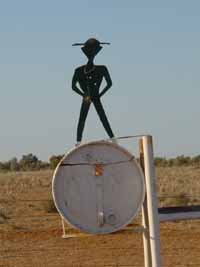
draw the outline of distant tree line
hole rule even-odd
[[[169,158],[169,159],[161,157],[156,157],[154,160],[156,166],[164,167],[179,166],[195,166],[200,167],[200,155],[199,155],[192,157],[181,155],[182,156],[178,156],[175,158]]]
[[[4,162],[0,162],[0,169],[1,173],[3,171],[31,171],[49,169],[55,169],[60,160],[62,159],[63,155],[54,155],[50,157],[49,162],[45,162],[38,159],[39,158],[31,153],[26,155],[25,156],[24,154],[20,160],[19,160],[15,157],[10,160]]]
[[[21,159],[19,160],[15,157],[10,160],[4,162],[0,162],[0,172],[7,171],[15,171],[13,172],[22,171],[31,171],[49,169],[55,169],[57,165],[60,161],[64,155],[54,155],[50,157],[48,162],[45,162],[40,160],[34,155],[30,153],[31,154],[23,155]],[[199,155],[192,157],[182,155],[175,158],[155,157],[155,165],[161,167],[183,166],[195,166],[200,167],[200,155]]]

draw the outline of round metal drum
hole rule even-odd
[[[65,220],[73,226],[87,233],[97,233],[101,234],[114,232],[120,229],[129,223],[136,215],[144,200],[144,182],[143,173],[139,165],[132,155],[128,151],[116,144],[108,142],[90,142],[75,148],[68,153],[62,160],[56,168],[53,179],[53,196],[55,204],[59,212]]]

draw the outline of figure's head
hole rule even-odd
[[[101,46],[99,41],[93,38],[91,38],[87,40],[82,48],[81,48],[83,52],[87,57],[88,59],[93,58],[97,55],[102,48],[102,46]]]
[[[84,47],[81,48],[83,52],[87,57],[89,59],[93,59],[99,52],[102,48],[101,44],[111,44],[109,43],[102,43],[98,41],[98,40],[94,38],[92,38],[88,39],[85,43],[76,43],[72,45],[75,46],[80,45]]]

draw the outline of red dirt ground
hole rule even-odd
[[[66,239],[61,238],[62,232],[60,218],[57,213],[48,212],[49,208],[47,204],[51,194],[51,173],[42,173],[20,174],[10,177],[0,178],[0,244],[0,267],[96,267],[121,267],[144,267],[143,255],[142,234],[130,230],[126,231],[121,231],[115,234],[91,236],[80,235],[77,231],[68,228],[69,233],[77,232],[77,237]],[[161,238],[161,250],[163,267],[200,267],[200,221],[194,221],[167,223],[163,223],[160,228]]]

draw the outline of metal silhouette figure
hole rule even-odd
[[[93,103],[95,108],[102,123],[109,137],[114,139],[114,135],[110,126],[100,99],[110,88],[112,85],[112,81],[109,73],[105,65],[94,65],[94,58],[99,52],[102,48],[101,44],[102,45],[107,44],[109,45],[109,43],[103,43],[93,38],[92,38],[83,43],[76,43],[72,46],[82,46],[81,49],[88,59],[87,64],[76,68],[73,76],[72,83],[72,89],[77,93],[83,97],[78,124],[77,133],[77,143],[81,142],[85,123],[91,103]],[[105,88],[100,92],[100,87],[104,77],[106,84]],[[79,87],[76,85],[79,84]]]

